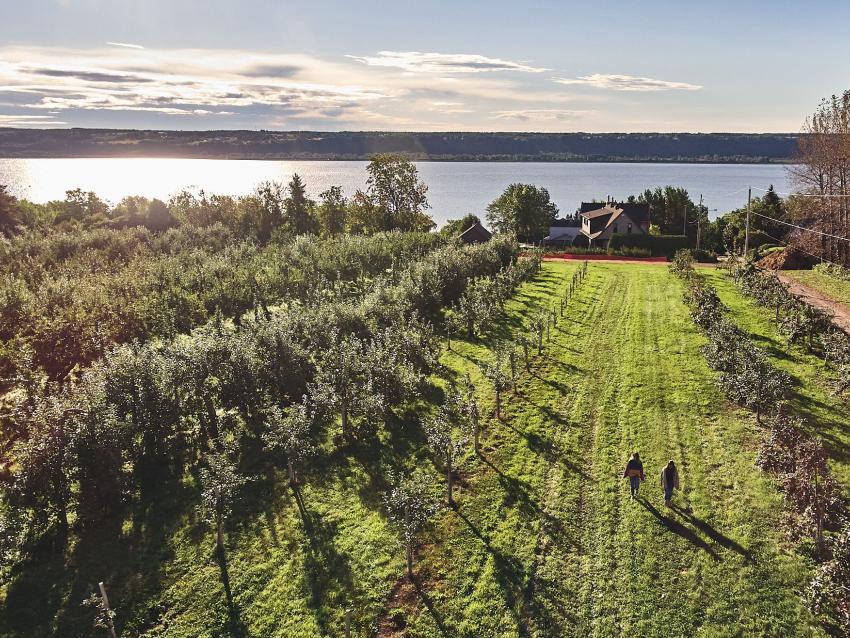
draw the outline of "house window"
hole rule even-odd
[[[630,222],[627,227],[627,233],[630,234],[632,233],[632,225]]]
[[[618,231],[618,226],[619,225],[615,224],[613,226],[613,232],[615,235]]]

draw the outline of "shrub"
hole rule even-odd
[[[688,247],[688,238],[683,235],[664,235],[658,236],[643,234],[616,234],[611,237],[608,244],[609,250],[638,249],[648,250],[654,256],[672,256],[678,251]]]

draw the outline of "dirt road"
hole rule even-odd
[[[850,335],[850,308],[826,296],[822,293],[786,275],[780,271],[776,274],[780,280],[788,286],[790,292],[804,300],[806,302],[815,307],[828,312],[833,315],[833,323]]]

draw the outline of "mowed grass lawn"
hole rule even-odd
[[[783,271],[784,274],[818,291],[827,297],[846,306],[850,307],[850,282],[846,281],[812,270],[798,270],[794,271]]]
[[[790,345],[775,323],[774,309],[764,307],[744,295],[724,270],[705,270],[710,281],[717,289],[721,300],[731,311],[731,319],[741,328],[751,335],[757,345],[764,349],[776,366],[790,375],[793,384],[791,401],[795,412],[805,417],[811,428],[823,441],[831,460],[831,466],[846,492],[850,496],[850,401],[845,397],[837,396],[834,391],[834,379],[830,371],[825,368],[820,358],[807,352],[801,345]]]
[[[440,393],[427,395],[381,434],[381,445],[336,449],[329,440],[303,479],[303,513],[281,477],[257,476],[226,537],[233,606],[228,609],[209,528],[187,506],[153,542],[141,543],[146,527],[130,524],[119,543],[94,544],[30,569],[31,578],[9,589],[0,622],[0,634],[13,636],[88,635],[89,627],[78,602],[106,579],[123,636],[342,636],[344,609],[350,608],[354,636],[778,636],[819,635],[800,597],[812,568],[783,544],[782,496],[753,463],[759,433],[751,416],[725,403],[700,352],[704,339],[694,327],[681,300],[681,284],[661,265],[591,264],[587,280],[513,394],[505,395],[501,421],[492,417],[493,395],[481,371],[496,341],[518,330],[537,308],[557,301],[577,264],[549,263],[535,280],[523,286],[487,339],[456,343],[442,355],[443,373],[436,386],[470,374],[476,382],[486,422],[482,460],[469,453],[459,466],[458,509],[444,509],[417,552],[415,586],[404,580],[402,554],[381,512],[381,495],[389,468],[421,466],[433,472],[435,489],[444,492],[442,474],[424,445],[419,420]],[[631,501],[621,473],[630,452],[640,451],[648,475],[639,500]],[[664,507],[658,473],[670,457],[679,464],[682,488],[670,510]]]

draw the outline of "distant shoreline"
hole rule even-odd
[[[652,159],[630,159],[626,160],[606,159],[595,159],[543,160],[535,158],[527,159],[462,159],[456,158],[446,159],[409,157],[411,161],[418,163],[516,163],[521,164],[534,163],[557,164],[659,164],[682,165],[771,165],[775,166],[792,165],[798,162],[792,159],[771,161],[723,160],[716,161],[700,160]],[[41,155],[13,156],[0,154],[0,160],[44,160],[48,159],[63,160],[85,159],[146,160],[179,160],[224,161],[315,162],[368,162],[370,158],[308,157],[230,157],[168,156],[96,155],[53,156]]]
[[[365,161],[377,153],[399,153],[414,161],[444,162],[589,163],[749,164],[793,164],[800,135],[780,133],[749,134],[727,133],[518,133],[249,131],[185,131],[94,129],[22,129],[0,128],[0,159],[34,159],[117,158],[299,161]]]

